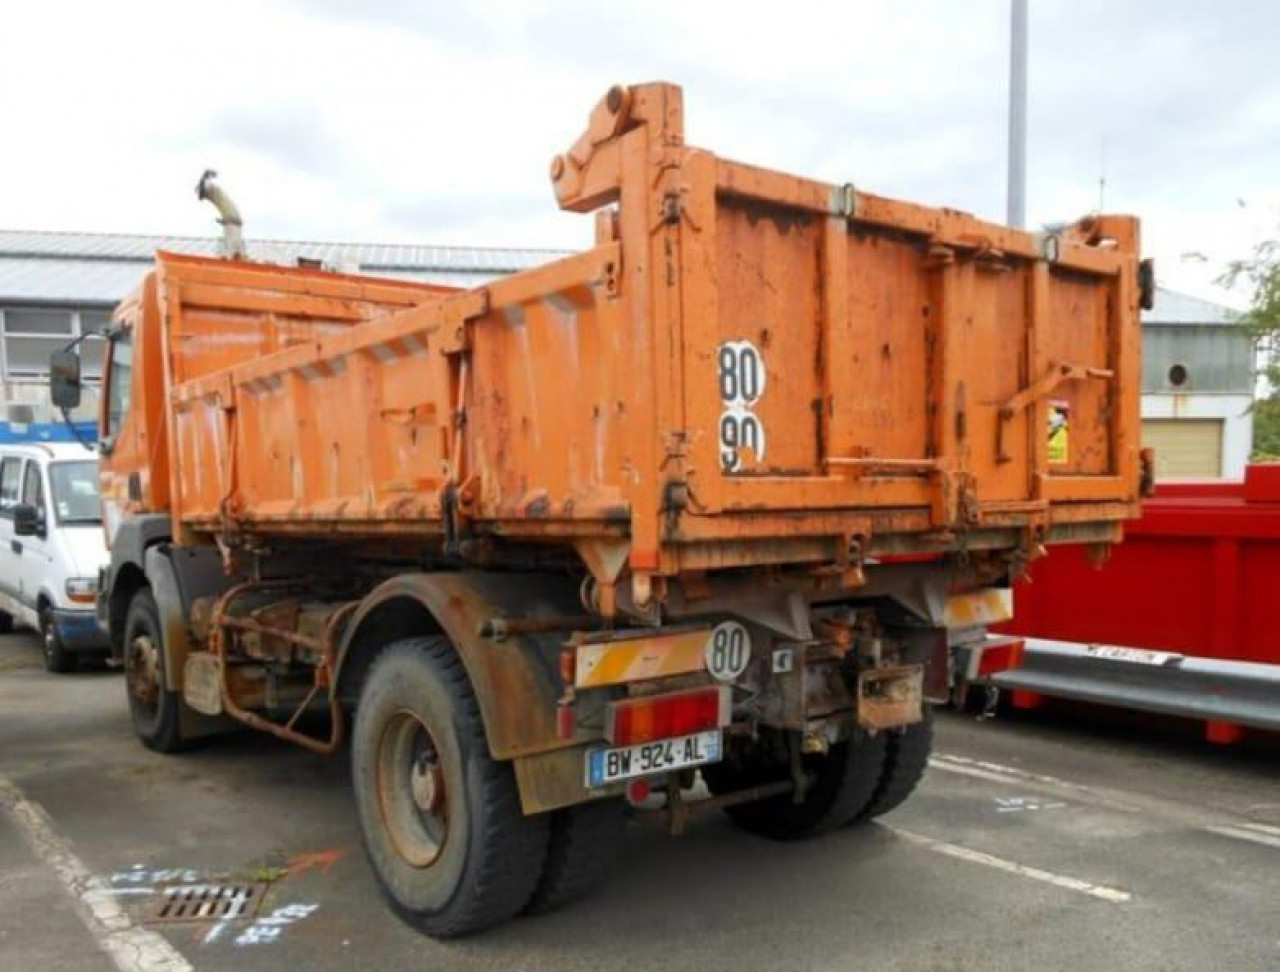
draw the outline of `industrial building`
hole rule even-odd
[[[157,249],[201,255],[218,255],[220,240],[208,238],[0,230],[0,397],[10,409],[0,420],[52,423],[45,387],[49,352],[106,324],[111,308],[139,281]],[[1159,287],[1154,310],[1145,313],[1142,411],[1144,444],[1155,447],[1160,478],[1241,478],[1251,449],[1254,354],[1250,336],[1232,325],[1234,312],[1222,306]],[[285,241],[249,242],[251,258],[286,263],[317,262],[336,269],[466,287],[545,262],[563,253],[555,250]],[[89,338],[83,344],[85,374],[93,377],[101,367],[101,339]],[[97,405],[90,395],[77,418],[90,420]]]
[[[220,254],[221,240],[214,238],[0,230],[0,402],[0,439],[14,433],[32,435],[31,424],[39,426],[35,437],[59,437],[61,421],[49,407],[46,387],[49,353],[78,337],[104,328],[115,305],[138,284],[157,250],[208,256]],[[338,270],[468,288],[563,255],[553,250],[284,241],[249,241],[251,259],[290,264],[305,262]],[[90,336],[81,343],[83,372],[91,381],[101,373],[103,341]],[[96,414],[96,396],[91,393],[73,418],[89,422]]]
[[[1142,442],[1156,450],[1159,479],[1242,478],[1252,447],[1253,411],[1256,370],[1255,344],[1247,332],[1234,325],[1235,314],[1223,306],[1160,288],[1153,309],[1143,315]]]

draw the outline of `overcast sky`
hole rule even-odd
[[[483,3],[476,0],[313,0],[203,3],[55,2],[5,4],[0,62],[0,228],[211,234],[212,214],[192,193],[201,170],[214,166],[242,209],[250,237],[566,247],[587,245],[591,220],[556,211],[547,177],[548,159],[578,136],[591,106],[615,81],[670,80],[685,88],[687,140],[717,154],[996,219],[1004,215],[1009,0],[862,2],[591,2]],[[1162,283],[1212,298],[1215,273],[1280,224],[1280,4],[1269,0],[1031,1],[1029,223],[1067,220],[1097,209],[1105,173],[1105,210],[1138,213]],[[1207,263],[1182,258],[1192,250],[1206,254]]]

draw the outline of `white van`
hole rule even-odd
[[[0,444],[0,631],[8,631],[16,622],[37,629],[42,636],[45,665],[51,672],[71,671],[80,652],[107,653],[108,637],[97,621],[94,608],[100,568],[109,560],[101,518],[97,454],[76,443],[37,443],[33,444]]]

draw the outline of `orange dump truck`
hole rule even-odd
[[[983,637],[982,625],[1007,615],[1007,582],[1049,542],[1111,544],[1137,510],[1144,470],[1139,451],[1139,305],[1151,285],[1132,217],[1097,216],[1039,235],[734,162],[685,144],[680,88],[651,84],[611,89],[550,173],[561,208],[595,215],[593,248],[469,291],[250,262],[164,255],[114,317],[101,413],[102,489],[112,554],[99,605],[124,663],[135,728],[148,747],[171,752],[211,725],[237,721],[330,754],[350,738],[353,782],[366,851],[396,910],[433,935],[457,935],[581,894],[607,869],[629,802],[680,829],[695,808],[723,808],[741,827],[782,839],[816,834],[882,814],[905,799],[922,772],[932,737],[928,703],[975,669],[1011,663],[1010,643]],[[76,374],[64,360],[55,371],[55,398],[74,398]],[[689,800],[699,774],[712,797]]]

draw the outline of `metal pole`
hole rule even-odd
[[[1028,0],[1011,0],[1010,68],[1008,150],[1007,223],[1015,227],[1024,227],[1026,218],[1025,205],[1026,186],[1027,92]]]

